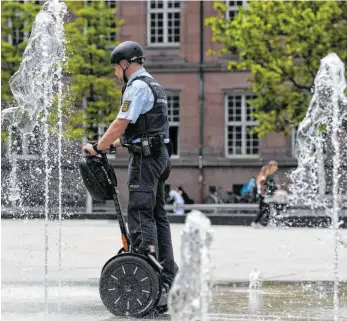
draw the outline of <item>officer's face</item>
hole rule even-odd
[[[126,60],[122,60],[121,62],[120,60],[120,64],[116,64],[115,67],[115,74],[118,79],[123,83],[124,82],[123,79],[124,71],[129,65],[127,61]]]
[[[119,64],[115,64],[115,75],[122,83],[123,81],[123,70]]]

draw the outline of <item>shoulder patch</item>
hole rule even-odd
[[[126,112],[128,109],[131,103],[131,101],[129,100],[124,100],[122,106],[121,105],[121,110],[122,112]]]

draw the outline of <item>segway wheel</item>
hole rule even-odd
[[[132,254],[122,254],[117,256],[109,262],[107,264],[102,271],[99,286],[99,290],[102,301],[108,310],[113,314],[117,316],[128,316],[140,318],[145,316],[153,312],[159,300],[161,293],[161,286],[159,274],[153,268],[143,257]]]

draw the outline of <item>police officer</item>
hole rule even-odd
[[[133,250],[143,253],[152,252],[162,264],[164,269],[162,274],[164,287],[167,293],[173,282],[175,271],[170,225],[164,207],[165,203],[164,190],[165,181],[168,177],[170,172],[169,149],[169,131],[167,103],[166,95],[164,90],[143,67],[144,59],[143,49],[137,42],[127,41],[118,45],[113,51],[110,59],[115,68],[115,75],[123,84],[123,92],[120,111],[117,117],[111,124],[99,142],[95,144],[86,144],[82,149],[93,155],[110,148],[128,147],[129,153],[128,180],[129,197],[128,212],[128,224]]]

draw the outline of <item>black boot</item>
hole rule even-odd
[[[160,314],[164,313],[168,311],[168,297],[170,289],[170,285],[166,283],[163,283],[162,287],[161,296],[159,300],[158,304],[155,310],[156,310],[156,312]]]

